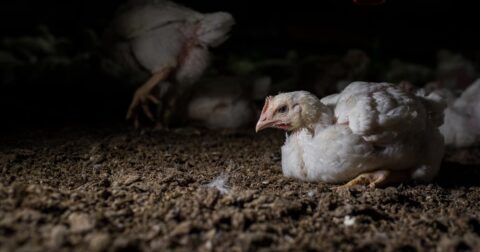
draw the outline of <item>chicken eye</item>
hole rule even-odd
[[[282,106],[277,109],[278,114],[279,113],[286,113],[288,111],[288,107],[285,105]]]

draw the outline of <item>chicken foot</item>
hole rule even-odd
[[[173,116],[176,98],[171,95],[166,95],[162,101],[159,105],[159,110],[157,114],[157,115],[159,119],[156,123],[154,127],[154,130],[168,130],[168,126],[171,122],[171,119]]]
[[[358,186],[367,186],[372,188],[385,187],[389,185],[393,185],[408,181],[409,179],[409,173],[404,171],[379,170],[376,171],[365,173],[359,175],[341,187],[348,188]]]
[[[160,103],[159,99],[152,94],[152,90],[163,80],[167,78],[171,70],[170,68],[165,68],[153,74],[148,81],[137,89],[134,95],[131,103],[128,109],[126,118],[127,120],[132,119],[134,120],[134,127],[137,128],[139,127],[139,120],[138,109],[140,106],[144,113],[150,120],[154,121],[155,119],[153,115],[148,106],[148,102],[151,102],[155,104],[159,104]]]

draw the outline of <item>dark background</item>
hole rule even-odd
[[[233,14],[237,23],[228,42],[215,50],[216,55],[259,53],[265,57],[283,56],[288,50],[295,49],[303,55],[316,54],[342,54],[350,48],[362,49],[375,61],[387,61],[393,57],[425,64],[434,65],[436,52],[443,48],[462,53],[472,59],[479,60],[478,18],[474,14],[475,9],[469,1],[398,1],[388,0],[379,6],[357,5],[348,0],[308,1],[246,1],[242,0],[224,1],[219,0],[205,1],[177,1],[201,12],[227,11]],[[132,89],[120,88],[116,83],[95,71],[96,58],[92,57],[89,62],[72,73],[70,69],[56,69],[46,74],[36,74],[34,79],[31,68],[12,73],[21,77],[10,83],[0,83],[0,109],[2,125],[29,124],[55,124],[65,122],[112,121],[123,122],[124,113],[132,95]],[[99,38],[118,5],[124,1],[32,1],[20,0],[0,2],[0,23],[2,39],[38,33],[39,25],[47,26],[52,34],[68,38],[71,42],[65,53],[71,55],[98,49],[91,46],[85,34],[93,31]],[[4,64],[1,74],[12,74]]]

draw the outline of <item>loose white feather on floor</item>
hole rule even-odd
[[[206,187],[213,188],[217,190],[222,194],[226,194],[230,192],[230,187],[226,184],[228,180],[228,176],[222,174],[214,179],[213,181],[206,185]]]

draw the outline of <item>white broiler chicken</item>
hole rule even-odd
[[[230,13],[218,12],[207,14],[203,14],[169,1],[161,0],[131,0],[119,9],[107,34],[107,38],[114,50],[114,57],[119,61],[132,68],[143,69],[151,75],[147,82],[137,89],[127,113],[127,119],[133,118],[138,126],[138,110],[142,109],[146,116],[153,120],[154,116],[147,105],[152,102],[158,104],[160,120],[168,111],[174,108],[175,99],[197,81],[209,64],[209,47],[214,47],[223,43],[228,37],[228,33],[235,21]],[[153,93],[158,84],[160,89],[158,93]]]
[[[446,88],[451,90],[460,89],[464,89],[470,85],[475,79],[479,77],[478,72],[477,72],[473,63],[462,55],[458,53],[454,53],[447,50],[440,50],[437,55],[436,84],[442,88]]]
[[[260,101],[268,94],[271,81],[269,77],[249,77],[227,76],[221,76],[210,79],[205,79],[199,82],[196,86],[195,91],[189,100],[187,107],[187,112],[188,120],[193,123],[211,129],[236,129],[244,127],[254,122],[255,118],[258,117],[258,109],[255,105],[255,101]]]
[[[366,185],[373,187],[379,187],[409,181],[427,182],[432,180],[438,172],[444,150],[443,139],[437,128],[442,124],[444,104],[442,99],[434,94],[427,96],[416,96],[403,90],[396,85],[384,83],[353,82],[340,93],[325,97],[321,100],[309,92],[301,91],[280,94],[273,97],[267,97],[262,113],[256,127],[256,132],[269,127],[284,129],[290,132],[282,149],[282,168],[284,175],[308,181],[321,181],[329,183],[346,183],[345,186]]]
[[[446,145],[459,148],[462,147],[468,147],[476,145],[480,143],[480,79],[478,79],[467,88],[462,93],[458,98],[448,89],[443,88],[434,89],[432,92],[442,96],[446,99],[448,105],[445,111],[444,124],[440,127],[440,131],[444,137]],[[424,92],[423,89],[417,92]]]

